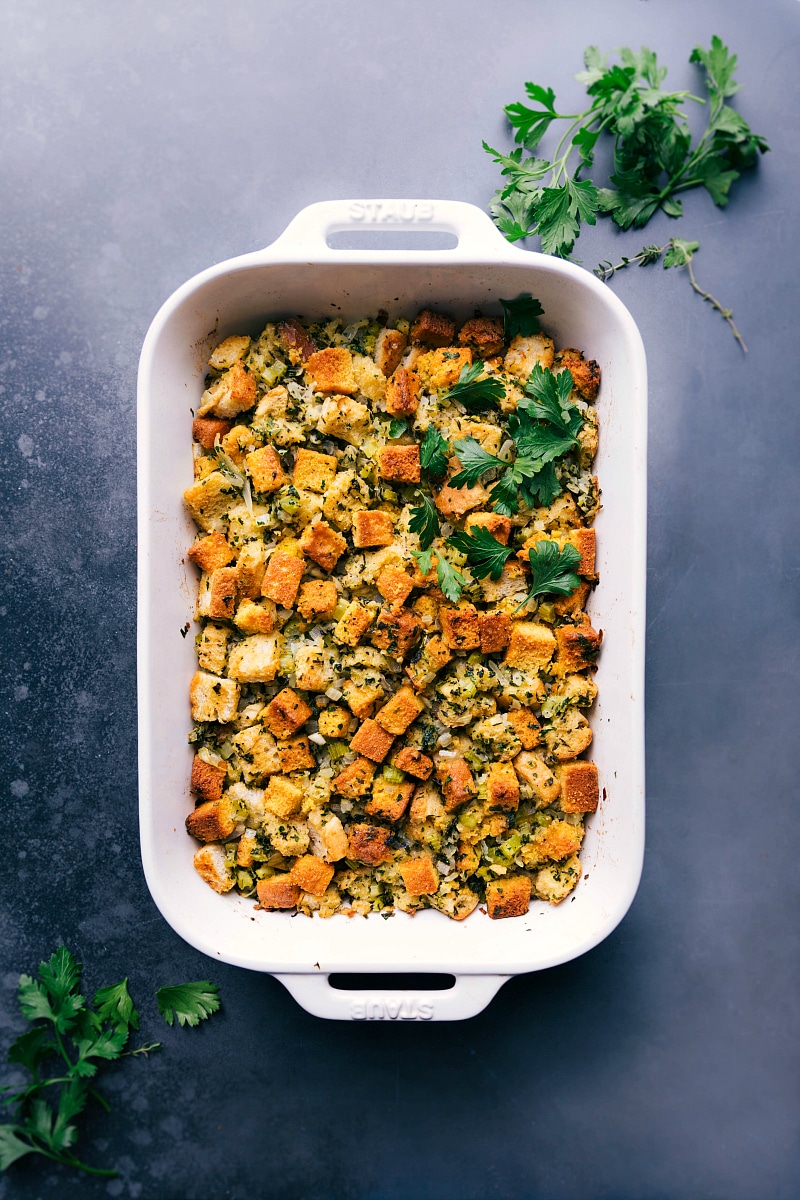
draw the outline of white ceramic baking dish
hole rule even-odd
[[[148,332],[141,355],[138,392],[138,605],[139,769],[142,860],[149,888],[165,919],[186,941],[214,959],[274,974],[311,1014],[342,1019],[462,1019],[480,1012],[509,976],[550,967],[582,955],[610,934],[629,908],[639,882],[644,846],[644,654],[646,497],[646,365],[641,337],[630,315],[611,290],[576,265],[509,246],[480,209],[455,201],[340,201],[310,205],[268,248],[221,263],[194,277],[165,301]],[[233,332],[259,333],[266,320],[279,316],[335,314],[350,319],[385,308],[393,315],[432,306],[464,319],[476,310],[500,315],[499,299],[524,292],[538,296],[546,313],[542,321],[559,346],[578,346],[602,365],[601,440],[597,463],[604,505],[597,522],[600,583],[590,605],[594,625],[604,630],[591,756],[599,768],[603,802],[590,820],[582,857],[584,876],[572,896],[557,908],[535,901],[526,917],[493,922],[480,910],[459,924],[432,910],[410,916],[323,919],[255,911],[253,900],[212,892],[192,868],[193,843],[183,828],[191,807],[188,684],[195,667],[194,635],[184,636],[196,602],[196,571],[184,556],[195,532],[180,495],[191,480],[190,418],[201,394],[208,355],[214,344]],[[327,245],[330,234],[351,229],[443,231],[454,235],[458,245],[448,250],[336,250]],[[328,983],[330,973],[446,973],[456,977],[453,988],[338,990]]]

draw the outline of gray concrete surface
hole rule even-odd
[[[143,1013],[143,1036],[165,1043],[160,1054],[112,1067],[103,1086],[113,1110],[90,1112],[80,1146],[88,1159],[118,1166],[116,1181],[89,1180],[29,1158],[0,1177],[1,1200],[114,1196],[159,1200],[546,1198],[565,1200],[790,1200],[800,1193],[798,1153],[798,579],[797,228],[800,7],[795,0],[608,0],[369,3],[365,0],[95,3],[3,0],[0,365],[3,595],[0,1053],[20,1029],[15,980],[64,940],[85,963],[88,990],[127,975]],[[458,1025],[338,1025],[308,1017],[273,979],[208,962],[171,932],[150,901],[139,863],[136,808],[135,581],[135,378],[140,342],[161,300],[201,267],[270,242],[303,204],[343,196],[444,196],[486,205],[497,179],[480,139],[510,146],[501,110],[532,77],[575,104],[583,46],[652,45],[678,87],[698,84],[688,53],[716,32],[740,55],[740,110],[774,147],[721,211],[703,194],[688,195],[682,222],[655,221],[641,242],[678,235],[701,242],[697,278],[734,309],[749,355],[677,272],[631,269],[612,283],[643,330],[651,377],[648,705],[648,847],[643,882],[631,912],[612,937],[580,961],[509,983],[481,1017]],[[211,976],[222,988],[224,1012],[199,1030],[168,1030],[158,1018],[152,990],[163,982]],[[577,244],[587,266],[640,248],[604,222]]]

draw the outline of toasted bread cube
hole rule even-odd
[[[526,849],[532,858],[539,862],[547,860],[560,861],[573,855],[580,849],[584,832],[582,824],[574,825],[562,820],[553,820],[548,826],[537,829],[530,845]]]
[[[348,849],[347,837],[340,818],[328,810],[315,809],[308,815],[307,822],[310,837],[312,853],[329,862],[338,862],[347,855]]]
[[[596,531],[592,528],[579,527],[569,531],[564,540],[565,544],[573,546],[581,556],[575,571],[579,576],[594,578],[596,569]]]
[[[461,838],[458,843],[455,864],[457,870],[470,874],[474,873],[478,868],[480,864],[480,852],[478,848]]]
[[[432,682],[437,672],[453,658],[452,652],[444,640],[439,635],[435,635],[426,641],[421,654],[417,660],[404,669],[416,690],[422,690]]]
[[[255,863],[254,853],[258,848],[258,843],[256,831],[251,829],[245,829],[237,844],[236,851],[236,865],[246,868],[252,867]]]
[[[303,798],[303,789],[291,779],[281,775],[272,775],[264,792],[264,802],[265,808],[279,818],[287,818],[299,811]]]
[[[245,460],[247,470],[252,479],[254,490],[260,493],[269,493],[277,491],[288,482],[288,477],[283,469],[280,458],[272,446],[264,446],[247,454]]]
[[[315,392],[328,393],[338,393],[348,396],[354,395],[358,390],[353,371],[353,362],[351,352],[344,347],[330,347],[312,353],[305,362],[305,370],[311,386]]]
[[[415,368],[427,390],[444,391],[453,387],[458,381],[463,369],[472,365],[472,353],[470,349],[447,346],[449,347],[431,350],[415,362]]]
[[[388,480],[397,481],[405,483],[416,483],[420,481],[421,475],[420,446],[415,445],[387,445],[380,450],[379,457],[379,468],[381,477]]]
[[[280,773],[281,765],[276,744],[270,734],[264,731],[259,723],[242,729],[231,738],[232,743],[239,755],[243,780],[248,784],[260,782],[267,775]]]
[[[595,812],[599,802],[599,783],[597,767],[594,763],[586,761],[567,762],[557,768],[561,786],[561,797],[560,806],[563,811],[568,813]]]
[[[355,548],[360,548],[387,546],[391,544],[394,536],[393,525],[393,519],[389,514],[379,510],[358,511],[353,514],[353,540]]]
[[[221,798],[227,774],[225,767],[218,767],[207,762],[196,754],[192,762],[190,791],[204,801],[215,801]]]
[[[518,809],[520,796],[519,781],[513,765],[509,762],[494,762],[489,765],[487,776],[487,803],[490,808],[511,811]]]
[[[412,723],[424,710],[424,705],[411,688],[403,685],[378,712],[375,719],[385,730],[395,736],[403,734]]]
[[[233,427],[222,439],[222,449],[241,471],[244,467],[247,453],[255,450],[258,444],[257,435],[251,427],[239,424]]]
[[[549,627],[540,623],[529,621],[512,621],[510,638],[504,659],[507,665],[525,670],[541,671],[550,663],[556,648],[556,637]]]
[[[410,609],[400,607],[388,610],[382,609],[371,637],[372,645],[389,653],[403,661],[418,640],[422,626],[420,621]]]
[[[223,627],[207,623],[201,632],[197,646],[198,664],[202,670],[218,675],[223,674],[227,660],[227,645],[230,634],[229,630]]]
[[[311,751],[308,737],[304,735],[285,742],[279,742],[277,748],[280,771],[287,774],[296,771],[312,769],[316,768],[316,761]]]
[[[377,763],[383,762],[395,738],[369,717],[360,726],[350,743],[351,749]]]
[[[260,633],[246,637],[239,643],[231,648],[228,661],[228,673],[230,678],[245,683],[268,683],[274,679],[279,669],[279,651],[277,635]]]
[[[353,445],[358,445],[362,440],[370,422],[370,412],[367,406],[347,396],[335,395],[327,398],[322,404],[316,430],[326,435],[337,438]]]
[[[504,437],[503,430],[496,424],[485,421],[479,421],[462,418],[458,422],[458,426],[461,437],[471,437],[479,443],[483,449],[493,454],[498,454]]]
[[[465,531],[469,534],[473,534],[473,529],[477,527],[485,528],[495,539],[503,545],[507,545],[511,529],[511,521],[509,517],[492,512],[472,512],[465,519]]]
[[[348,830],[348,857],[368,865],[378,865],[392,858],[393,853],[388,844],[391,834],[391,830],[364,822],[352,824]]]
[[[582,866],[577,854],[562,863],[554,863],[543,868],[536,873],[534,880],[535,892],[538,897],[554,905],[560,904],[574,888],[580,880],[582,873]]]
[[[293,881],[291,874],[276,875],[270,878],[257,881],[256,885],[259,907],[265,910],[284,910],[295,908],[300,898],[300,886]]]
[[[530,336],[518,334],[513,338],[504,360],[504,370],[526,382],[537,363],[544,368],[552,367],[554,359],[554,344],[551,338],[541,332]]]
[[[234,614],[237,598],[238,573],[236,567],[224,567],[211,571],[205,615],[214,620],[231,619]]]
[[[493,919],[520,916],[528,912],[531,895],[531,880],[526,876],[508,876],[492,881],[487,885],[486,894],[488,915]]]
[[[235,803],[226,794],[216,800],[203,802],[187,816],[185,823],[188,832],[198,840],[204,842],[221,841],[231,836],[236,828]]]
[[[235,884],[235,879],[228,867],[225,849],[219,844],[208,844],[200,847],[194,854],[193,863],[195,869],[204,881],[218,893],[223,894],[231,890]]]
[[[244,544],[240,550],[236,565],[238,576],[238,589],[240,597],[255,600],[260,597],[267,561],[267,553],[266,548],[262,542],[251,541]]]
[[[236,550],[230,546],[225,537],[219,532],[216,531],[194,542],[188,552],[188,557],[205,572],[212,572],[217,569],[227,567],[236,557]]]
[[[370,791],[376,768],[375,764],[365,757],[359,757],[353,762],[343,768],[333,781],[332,786],[333,791],[348,798],[356,799]]]
[[[240,695],[239,685],[231,679],[222,678],[199,670],[193,677],[190,686],[191,715],[193,720],[197,722],[217,721],[223,724],[231,721],[237,712]]]
[[[541,734],[539,721],[532,709],[523,707],[518,709],[512,709],[506,713],[506,717],[524,750],[531,750],[541,743]]]
[[[558,796],[561,790],[561,785],[558,778],[552,768],[548,766],[540,756],[524,749],[513,761],[514,768],[520,781],[532,790],[536,798],[543,804],[551,804]]]
[[[246,598],[239,604],[234,617],[234,623],[239,630],[247,635],[259,633],[271,633],[275,627],[276,614],[274,602],[266,601],[258,603]]]
[[[413,344],[429,346],[434,348],[452,345],[455,334],[455,321],[448,315],[425,309],[419,312],[410,329],[410,339]]]
[[[567,596],[554,598],[553,607],[556,613],[561,616],[573,615],[585,609],[591,587],[587,581],[582,580],[577,588]]]
[[[574,387],[582,398],[590,402],[594,401],[598,393],[601,379],[601,371],[598,363],[594,360],[587,360],[581,351],[570,347],[559,351],[555,356],[555,366],[567,369],[571,373]]]
[[[376,702],[384,696],[384,689],[378,686],[367,685],[357,686],[349,680],[345,680],[341,685],[345,700],[354,715],[361,720],[372,715]]]
[[[432,857],[428,854],[422,854],[418,856],[404,858],[397,865],[402,878],[405,889],[412,895],[427,895],[434,894],[439,888],[440,876],[433,863]]]
[[[510,616],[505,613],[480,613],[479,621],[480,647],[483,654],[491,654],[499,651],[508,646],[510,638],[511,622]]]
[[[326,691],[332,684],[332,671],[330,655],[313,643],[297,647],[294,653],[296,686],[302,690],[320,692]]]
[[[214,470],[203,478],[186,489],[183,494],[184,501],[192,517],[200,528],[208,532],[222,532],[224,528],[223,516],[239,499],[239,493],[222,472],[218,470]]]
[[[296,604],[297,611],[308,621],[316,619],[326,620],[332,616],[338,602],[338,594],[335,583],[331,580],[312,580],[301,585]]]
[[[449,812],[453,811],[477,793],[471,769],[464,759],[455,759],[440,759],[436,768],[436,772],[443,794],[445,810]]]
[[[210,417],[198,417],[193,420],[192,429],[192,436],[205,450],[214,450],[217,438],[221,440],[229,433],[233,426],[233,421]]]
[[[393,605],[402,605],[408,597],[414,586],[412,578],[405,571],[392,566],[385,566],[377,576],[376,583],[377,589],[383,598]]]
[[[385,377],[391,376],[398,366],[400,362],[407,343],[406,335],[399,330],[384,328],[379,333],[376,338],[374,350],[374,361]]]
[[[251,337],[244,335],[234,335],[225,339],[214,349],[209,358],[208,365],[215,370],[222,370],[229,367],[246,356],[251,346]]]
[[[290,359],[294,364],[307,361],[317,348],[315,343],[301,323],[293,318],[278,324],[278,335],[288,350]]]
[[[480,509],[486,502],[488,498],[487,489],[480,483],[470,487],[453,488],[446,482],[436,495],[435,500],[436,506],[442,515],[448,518],[457,518],[462,517],[473,509]],[[456,459],[450,459],[451,475],[460,469],[460,465]]]
[[[292,688],[286,687],[279,692],[266,707],[264,711],[267,727],[276,738],[283,739],[287,738],[304,724],[312,714],[312,709]]]
[[[404,417],[413,415],[418,410],[420,387],[420,379],[415,371],[400,367],[394,373],[387,383],[385,399],[387,412],[393,416]]]
[[[375,617],[375,610],[361,603],[357,600],[353,600],[348,605],[342,616],[333,629],[333,637],[336,642],[353,647],[357,645],[363,635],[369,627]]]
[[[282,607],[291,609],[295,600],[305,565],[301,557],[276,549],[270,557],[263,579],[261,591],[263,595]]]
[[[315,521],[304,530],[300,540],[301,547],[306,555],[327,571],[331,571],[347,548],[346,539],[323,520]]]
[[[195,481],[197,482],[203,479],[217,468],[217,463],[216,456],[212,455],[201,455],[193,457],[193,470]]]
[[[579,671],[595,664],[602,640],[602,633],[594,630],[588,620],[579,625],[561,625],[556,628],[557,654],[557,665],[560,670],[567,672]]]
[[[460,330],[458,336],[458,341],[461,345],[472,347],[482,360],[493,357],[501,352],[504,346],[504,324],[502,318],[482,317],[476,317],[467,321]]]
[[[440,614],[443,636],[448,646],[456,650],[470,650],[478,648],[481,643],[478,613],[475,607],[470,603],[462,603],[456,608],[441,607]]]
[[[237,361],[216,380],[209,387],[203,394],[198,411],[198,417],[206,417],[210,414],[217,417],[228,419],[252,408],[256,401],[257,389],[255,377],[247,370],[241,361]]]
[[[402,818],[411,800],[415,786],[413,782],[392,783],[380,776],[373,781],[371,797],[365,805],[365,812],[371,816],[376,816],[395,823]]]
[[[307,854],[296,859],[290,871],[290,878],[295,883],[305,892],[318,896],[323,895],[331,881],[335,872],[335,868],[312,854]]]
[[[339,739],[346,738],[349,733],[353,723],[352,715],[344,708],[339,706],[331,706],[321,711],[318,720],[318,729],[320,734],[329,739]]]
[[[299,447],[296,454],[293,475],[294,487],[322,493],[330,486],[337,472],[337,460],[335,456],[321,453]]]
[[[391,762],[394,767],[420,780],[427,780],[433,771],[434,764],[432,759],[416,748],[407,746],[403,748],[392,758]]]

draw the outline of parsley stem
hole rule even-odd
[[[706,291],[699,286],[695,278],[690,259],[686,263],[692,288],[705,301],[709,302],[714,310],[720,313],[731,329],[735,338],[745,353],[749,352],[746,345],[734,322],[732,309],[725,309],[711,293]]]
[[[118,1172],[114,1169],[108,1169],[92,1167],[71,1155],[54,1153],[37,1144],[31,1144],[31,1150],[57,1163],[79,1169],[93,1175],[112,1178],[117,1176]]]

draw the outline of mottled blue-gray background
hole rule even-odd
[[[566,1200],[790,1200],[800,1194],[798,1032],[798,377],[797,366],[800,5],[794,0],[502,0],[213,2],[3,0],[0,140],[2,501],[2,923],[0,927],[0,1052],[20,1029],[15,981],[63,940],[84,960],[89,990],[127,974],[143,1013],[143,1036],[164,1041],[160,1054],[111,1067],[103,1086],[113,1112],[91,1111],[81,1146],[90,1161],[117,1165],[119,1179],[92,1181],[29,1158],[0,1178],[0,1198],[120,1196],[156,1200],[539,1198]],[[272,241],[301,206],[320,199],[353,196],[451,197],[486,205],[497,176],[479,141],[510,146],[501,105],[522,97],[525,79],[552,85],[568,110],[583,94],[573,79],[585,45],[655,47],[677,88],[699,83],[688,53],[715,32],[740,54],[740,110],[774,147],[721,211],[703,194],[687,196],[685,217],[624,238],[606,223],[582,237],[576,252],[590,266],[674,233],[700,242],[697,277],[733,309],[750,351],[744,356],[721,319],[692,295],[685,275],[655,267],[621,273],[613,283],[643,330],[651,377],[648,669],[648,849],[642,886],[629,916],[608,940],[578,962],[509,983],[483,1015],[463,1025],[351,1025],[310,1018],[273,979],[208,962],[168,929],[150,900],[139,865],[136,810],[134,382],[141,339],[162,299],[199,268]],[[221,985],[225,1012],[197,1030],[168,1030],[156,1015],[152,991],[159,983],[210,976]]]

